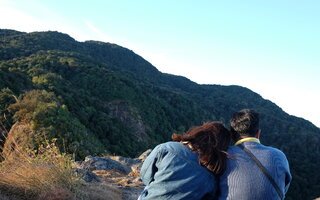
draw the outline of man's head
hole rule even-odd
[[[259,114],[253,110],[248,109],[244,109],[234,113],[230,121],[231,132],[232,132],[234,140],[238,140],[239,138],[246,137],[259,137],[260,132],[259,125]]]

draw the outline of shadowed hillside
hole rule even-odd
[[[319,183],[320,174],[316,172],[320,163],[320,149],[318,145],[320,141],[320,129],[308,121],[285,113],[282,109],[270,101],[264,99],[258,94],[246,88],[239,86],[200,85],[193,82],[184,77],[161,73],[147,61],[132,51],[114,44],[95,41],[78,42],[69,36],[58,32],[40,32],[26,33],[9,30],[0,30],[0,120],[2,124],[0,131],[5,133],[4,129],[10,130],[12,126],[24,124],[30,127],[26,134],[22,135],[13,129],[9,133],[8,138],[20,137],[24,139],[23,145],[30,148],[35,148],[39,146],[46,140],[57,139],[57,144],[61,151],[75,154],[77,159],[82,159],[88,155],[114,154],[133,157],[161,142],[168,141],[173,132],[184,132],[188,128],[206,121],[219,120],[227,124],[230,117],[233,112],[243,108],[252,108],[261,113],[262,143],[274,146],[284,151],[289,159],[293,176],[293,181],[286,199],[311,199],[319,196],[320,187]]]

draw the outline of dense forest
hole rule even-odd
[[[270,101],[262,98],[259,94],[240,86],[200,85],[191,81],[184,77],[163,73],[159,71],[147,61],[132,51],[114,44],[95,41],[78,42],[69,36],[58,32],[39,32],[27,33],[10,30],[0,30],[0,132],[4,135],[2,145],[8,145],[11,139],[16,139],[28,148],[35,148],[48,140],[56,140],[61,151],[75,155],[76,159],[82,159],[88,155],[94,155],[113,154],[127,156],[135,156],[147,149],[153,147],[158,143],[170,140],[171,134],[175,132],[182,133],[192,126],[199,125],[203,122],[216,120],[224,122],[228,127],[228,120],[233,112],[245,108],[251,108],[256,110],[261,114],[262,143],[276,147],[284,151],[288,158],[293,176],[293,180],[286,199],[310,199],[320,196],[320,174],[316,173],[320,164],[320,129],[308,121],[285,113],[282,109]],[[211,80],[214,82],[214,73]]]

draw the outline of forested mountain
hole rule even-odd
[[[78,42],[69,36],[58,32],[41,32],[25,33],[12,30],[0,30],[0,120],[2,125],[0,131],[4,133],[9,132],[8,138],[15,138],[22,141],[30,148],[38,146],[46,140],[56,139],[61,150],[68,153],[74,153],[78,159],[90,154],[115,154],[127,156],[135,156],[145,150],[161,142],[168,141],[173,132],[183,132],[193,125],[199,125],[205,121],[219,120],[228,125],[228,120],[233,112],[244,108],[251,108],[257,110],[261,115],[262,143],[276,147],[284,151],[289,160],[293,176],[293,181],[286,199],[310,199],[320,196],[320,175],[317,171],[320,164],[320,129],[304,119],[289,115],[271,101],[263,99],[260,95],[246,88],[240,86],[200,85],[191,81],[184,77],[161,73],[147,61],[132,51],[114,44],[95,41]],[[214,82],[214,73],[211,80]]]

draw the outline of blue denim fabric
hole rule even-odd
[[[169,142],[157,145],[146,159],[141,168],[141,177],[143,182],[146,186],[139,198],[141,200],[149,200],[153,199],[160,200],[166,200],[170,199],[175,200],[195,200],[203,198],[205,196],[213,199],[217,186],[216,179],[214,175],[204,167],[200,165],[197,154],[191,151],[184,145],[178,142]]]

